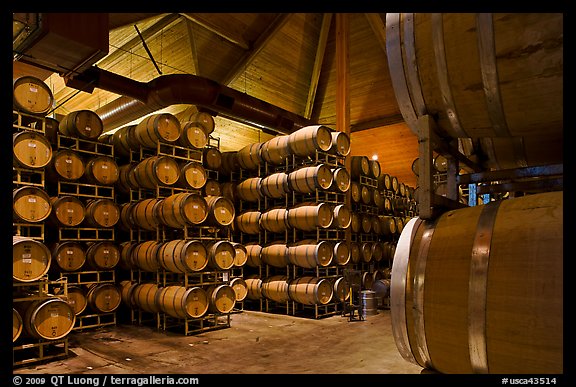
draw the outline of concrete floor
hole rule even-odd
[[[392,336],[389,310],[384,309],[362,321],[349,321],[348,317],[334,315],[317,319],[252,311],[244,311],[231,314],[229,327],[205,331],[187,336],[181,333],[159,331],[154,327],[119,323],[82,332],[74,331],[69,335],[69,357],[62,359],[56,359],[44,364],[33,364],[14,369],[14,374],[253,374],[421,374],[423,369],[408,362],[400,356]]]

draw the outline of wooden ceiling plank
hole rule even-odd
[[[386,27],[379,13],[365,13],[365,15],[384,53],[386,53],[386,37],[385,33],[386,31]]]
[[[324,57],[326,49],[332,17],[332,13],[325,13],[323,16],[322,25],[319,38],[311,80],[305,110],[304,117],[309,119],[311,118],[317,89]]]
[[[192,67],[192,74],[196,75],[200,75],[199,64],[195,41],[194,34],[191,21],[187,18],[186,20],[187,35],[189,40],[190,57],[189,61]]]
[[[191,14],[187,13],[180,13],[180,15],[184,17],[190,21],[212,32],[218,36],[232,43],[245,50],[250,50],[250,44],[240,35],[235,34],[230,30],[225,30],[219,25],[215,23],[210,19],[208,15],[204,15],[199,13],[195,13]]]

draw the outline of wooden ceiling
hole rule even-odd
[[[336,129],[337,88],[335,15],[318,13],[169,13],[161,14],[139,13],[110,13],[109,18],[109,53],[95,64],[100,68],[142,82],[147,82],[166,74],[192,74],[207,78],[291,112]],[[372,156],[377,155],[384,173],[391,174],[410,186],[416,186],[416,178],[411,170],[412,161],[418,156],[417,138],[403,121],[393,90],[386,57],[385,36],[385,14],[349,13],[348,95],[350,107],[349,117],[351,130],[352,154]],[[41,71],[15,61],[13,76],[30,75],[41,77],[52,90],[56,104],[54,112],[57,116],[83,109],[98,111],[122,96],[97,88],[90,94],[66,86],[60,74]],[[237,150],[249,143],[269,140],[273,135],[238,122],[217,116],[214,136],[220,139],[221,151]],[[181,117],[195,106],[185,105],[173,105],[161,110]],[[131,123],[139,122],[144,117],[137,117]]]

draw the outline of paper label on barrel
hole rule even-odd
[[[223,281],[228,281],[228,274],[229,273],[225,272],[223,274]]]
[[[65,163],[72,164],[73,161],[71,159],[67,159],[66,158]]]
[[[108,249],[104,249],[106,250],[103,250],[104,255],[105,254],[109,254],[109,250]]]
[[[194,210],[195,209],[198,209],[198,205],[193,205]]]
[[[69,213],[73,213],[75,211],[72,209],[67,209],[68,214]]]
[[[36,198],[31,197],[29,199],[28,197],[28,201],[31,203],[35,203],[36,202]]]
[[[196,256],[198,255],[198,252],[196,251],[195,250],[192,254]]]
[[[28,146],[32,148],[36,148],[36,143],[30,142],[29,141]]]
[[[108,211],[104,211],[102,212],[104,216],[108,216],[109,214],[109,212]]]
[[[91,131],[91,127],[90,126],[86,126],[85,129],[87,131]]]
[[[23,259],[27,258],[31,258],[31,254],[29,253],[24,253],[23,255],[22,253],[22,257]]]
[[[26,259],[22,259],[22,262],[25,264],[30,264],[32,263],[32,259],[30,258]]]
[[[227,212],[223,209],[220,210],[221,214],[225,214]]]
[[[68,250],[67,252],[66,250],[66,254],[71,255],[75,254],[74,253],[72,250]]]
[[[108,165],[102,165],[102,167],[101,165],[102,169],[108,169]]]
[[[51,317],[53,318],[57,318],[59,317],[59,313],[55,312],[51,312]]]
[[[38,91],[37,87],[30,85],[29,90],[29,91],[34,93],[38,92]]]

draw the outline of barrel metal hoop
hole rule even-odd
[[[403,44],[406,60],[404,64],[404,70],[407,77],[409,90],[415,112],[418,117],[426,114],[426,107],[423,96],[416,57],[415,44],[414,19],[414,13],[405,13],[403,19],[404,31],[403,40]]]
[[[443,18],[443,13],[432,13],[432,31],[434,55],[437,68],[437,77],[442,98],[448,119],[452,127],[450,131],[452,136],[454,137],[469,138],[467,134],[462,128],[459,121],[450,85],[446,57],[444,41]]]
[[[468,307],[468,334],[470,361],[474,372],[479,373],[488,373],[487,345],[486,340],[486,318],[487,284],[491,242],[496,218],[501,201],[497,201],[486,204],[482,210],[478,222],[474,242],[472,247],[469,284]]]
[[[410,254],[411,247],[415,234],[423,220],[419,218],[412,218],[404,228],[402,233],[399,238],[393,259],[390,288],[390,305],[392,329],[393,335],[397,348],[404,359],[414,364],[419,365],[413,354],[408,337],[407,326],[407,313],[405,301],[406,297],[406,284]]]
[[[388,63],[393,87],[400,110],[404,119],[414,133],[419,134],[417,119],[414,107],[410,98],[402,57],[402,47],[400,35],[400,13],[386,13],[386,47]]]
[[[417,258],[414,276],[413,295],[413,314],[415,334],[417,350],[424,363],[422,367],[434,369],[427,345],[426,337],[424,311],[424,291],[427,259],[431,242],[435,229],[436,221],[428,221],[424,223],[424,231],[421,238]]]

